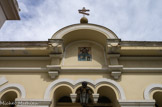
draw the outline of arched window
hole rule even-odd
[[[153,100],[154,98],[156,102],[155,103],[155,107],[162,107],[162,92],[160,91],[158,91],[154,93],[153,96]]]
[[[6,92],[1,98],[1,103],[2,103],[0,107],[2,106],[5,107],[15,107],[15,100],[17,97],[17,93],[13,91],[8,91],[10,92]]]
[[[63,86],[65,85],[58,87],[54,92],[53,103],[52,107],[61,107],[66,105],[67,106],[71,105],[72,103],[72,101],[70,95],[72,92],[72,90],[67,86]]]
[[[100,95],[98,101],[98,105],[100,105],[96,107],[120,107],[119,102],[118,104],[117,98],[115,92],[111,87],[107,86],[102,86],[98,89],[97,93]]]

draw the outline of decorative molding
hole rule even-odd
[[[120,54],[108,54],[107,57],[110,58],[120,58]]]
[[[48,71],[48,73],[51,78],[51,79],[55,79],[59,74],[58,75],[58,71]]]
[[[47,68],[45,67],[0,67],[0,72],[6,72],[4,73],[8,72],[12,72],[14,73],[17,72],[22,72],[20,73],[27,72],[47,72]]]
[[[108,68],[110,71],[122,71],[123,69],[123,65],[109,65]]]
[[[28,50],[39,50],[43,51],[44,49],[44,51],[48,49],[47,47],[31,48],[21,47],[0,47],[0,50],[3,51],[9,51],[12,50],[17,51],[21,50],[19,51]]]
[[[108,54],[116,54],[120,53],[121,46],[120,45],[121,39],[107,39],[107,45],[106,49]]]
[[[120,52],[121,47],[119,43],[120,41],[116,42],[108,42],[107,47],[107,52],[108,54],[112,54],[113,53],[114,54],[115,52],[115,54]],[[119,38],[119,40],[120,40],[120,39]]]
[[[118,101],[121,107],[154,107],[155,105],[155,100],[120,100]]]
[[[15,83],[14,85],[14,83],[10,84],[12,83],[5,85],[1,87],[0,88],[0,93],[2,93],[7,90],[10,89],[14,89],[18,90],[20,94],[20,98],[25,98],[26,94],[25,89],[22,85],[18,84]]]
[[[157,90],[162,90],[162,84],[153,84],[149,86],[145,89],[144,94],[144,99],[149,100],[150,100],[150,95],[152,91]]]
[[[56,71],[60,71],[61,69],[61,65],[47,65],[47,69],[50,70],[51,70],[54,71],[52,70]]]
[[[118,58],[121,60],[162,60],[162,57],[150,57],[152,56],[148,57],[144,57],[146,56],[141,57],[133,56],[134,57],[127,56],[129,57],[125,56],[126,57],[122,56]]]
[[[158,73],[156,72],[162,73],[162,68],[148,68],[150,67],[146,68],[125,68],[127,67],[123,68],[123,72],[127,72],[131,73],[131,72],[143,73],[144,72],[149,73],[147,72],[154,73]],[[141,72],[139,72],[139,71],[140,71]]]
[[[58,54],[62,54],[63,52],[63,43],[54,42],[50,42],[48,46],[52,53]]]
[[[115,79],[117,79],[115,80],[119,79],[123,70],[123,65],[109,65],[108,67],[111,72],[111,76]]]
[[[52,91],[57,85],[62,84],[66,84],[72,87],[73,88],[75,88],[76,87],[84,81],[86,81],[91,85],[94,87],[96,87],[102,84],[106,84],[104,83],[112,85],[117,91],[119,95],[119,99],[123,100],[127,99],[125,98],[125,94],[122,88],[118,83],[113,80],[108,79],[104,78],[95,80],[96,81],[89,79],[84,78],[82,79],[76,80],[76,81],[69,79],[59,79],[52,82],[47,88],[45,92],[44,99],[50,99],[50,95]]]
[[[50,57],[31,57],[27,56],[29,57],[0,57],[0,60],[50,60]]]
[[[61,69],[61,66],[59,65],[47,65],[48,73],[51,78],[53,79],[57,78],[55,77],[58,76]]]
[[[95,94],[91,95],[93,96],[94,103],[97,103],[98,102],[99,94]]]
[[[26,107],[33,107],[31,106],[38,107],[38,106],[41,107],[47,107],[45,106],[49,107],[51,105],[52,101],[51,100],[43,99],[29,99],[17,98],[15,101],[18,107],[23,107],[21,106]]]
[[[51,54],[62,54],[63,53],[63,39],[57,39],[57,40],[56,39],[50,39],[48,40],[48,46],[51,51]],[[52,56],[50,55],[51,57],[54,57],[54,56]],[[56,57],[56,56],[55,57]],[[60,56],[59,56],[60,57]]]
[[[50,58],[62,58],[63,56],[63,54],[50,54],[50,56],[49,54]]]
[[[0,72],[14,72],[12,73],[19,72],[23,73],[30,72],[48,72],[48,71],[47,67],[0,67]],[[110,70],[108,67],[102,68],[96,68],[76,67],[77,68],[71,67],[61,67],[60,65],[60,72],[96,72],[101,73],[110,71],[111,67]],[[162,68],[130,68],[124,67],[122,72],[133,73],[144,73],[142,72],[151,73],[162,73]],[[49,66],[48,68],[53,68]]]
[[[122,40],[121,45],[126,47],[127,46],[131,46],[137,48],[138,47],[142,47],[140,46],[145,47],[162,47],[162,42],[150,41],[123,41]]]
[[[48,69],[46,68],[48,67],[0,67],[0,72],[6,72],[4,73],[9,72],[14,72],[12,73],[19,72],[23,73],[30,72],[48,72],[50,70],[55,70],[52,68],[58,68],[58,71],[60,67],[60,72],[94,72],[92,73],[97,72],[107,72],[108,70],[108,68],[90,68],[86,67],[88,68],[82,67],[75,68],[71,67],[61,67],[60,65],[56,66],[52,65],[50,66],[49,64]]]
[[[0,86],[8,82],[8,81],[4,76],[0,78]]]
[[[70,71],[75,71],[73,72],[77,71],[76,72],[82,71],[80,72],[84,72],[91,71],[89,72],[94,71],[92,72],[96,71],[94,72],[108,71],[108,68],[107,67],[103,68],[99,67],[74,67],[76,68],[72,67],[61,67],[61,71],[67,71],[65,72]]]
[[[111,75],[115,80],[118,80],[120,77],[121,76],[121,72],[119,71],[113,71],[112,70]]]
[[[74,103],[76,102],[77,94],[70,94],[70,96],[73,104]]]

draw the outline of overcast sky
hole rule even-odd
[[[46,41],[52,37],[55,32],[63,27],[73,24],[79,23],[80,19],[82,15],[78,13],[78,9],[82,9],[83,6],[90,10],[90,16],[87,17],[90,23],[101,25],[106,27],[112,30],[117,36],[123,40],[138,41],[162,41],[162,0],[18,0],[19,6],[21,10],[20,13],[21,21],[6,21],[0,30],[0,41]]]

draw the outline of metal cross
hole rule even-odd
[[[82,10],[78,10],[79,12],[79,13],[83,14],[83,16],[88,15],[90,14],[85,12],[90,11],[89,9],[85,9],[85,7],[83,7]]]

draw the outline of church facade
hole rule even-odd
[[[162,107],[162,42],[128,41],[123,41],[117,37],[115,33],[106,27],[94,24],[85,23],[81,23],[64,27],[58,31],[47,41],[35,41],[13,42],[0,42],[0,97],[1,101],[0,103],[2,107],[71,107],[69,106],[77,107],[81,107],[81,97],[78,97],[78,90],[82,87],[82,83],[86,81],[87,86],[91,93],[89,96],[89,100],[86,107]]]

